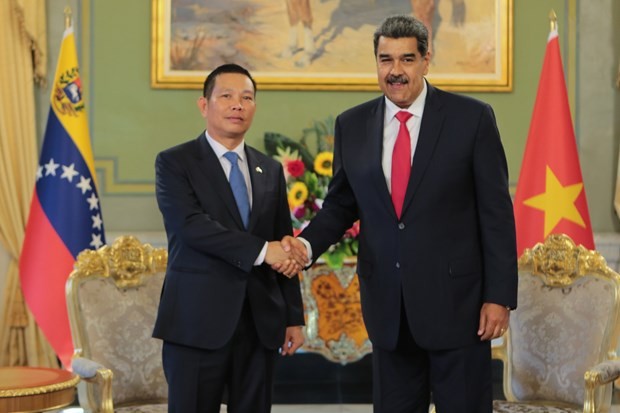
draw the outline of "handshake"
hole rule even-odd
[[[304,243],[297,239],[291,236],[286,236],[280,241],[269,241],[265,258],[265,263],[271,266],[272,269],[290,278],[296,275],[309,264],[308,254]]]

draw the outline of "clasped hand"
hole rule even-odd
[[[273,241],[268,243],[267,252],[265,258],[265,262],[275,270],[290,278],[296,275],[302,269],[308,265],[308,258],[305,246],[302,242],[290,236],[286,236],[280,241]]]

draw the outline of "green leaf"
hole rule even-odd
[[[338,269],[343,267],[344,261],[347,255],[342,251],[337,249],[332,252],[327,252],[322,255],[322,257],[325,261],[328,266],[333,269]]]
[[[307,170],[314,170],[314,158],[305,145],[303,145],[296,141],[281,134],[273,132],[265,132],[264,137],[264,142],[265,150],[268,156],[273,157],[277,154],[277,147],[289,147],[294,150],[297,150],[301,157]]]
[[[344,243],[343,241],[343,252],[346,256],[350,256],[353,255],[353,251],[352,250],[349,242]]]
[[[316,194],[320,190],[319,185],[319,180],[317,176],[314,172],[306,171],[305,172],[303,178],[304,181],[310,193],[312,193]]]
[[[303,130],[302,132],[304,140],[312,135],[316,138],[316,142],[317,152],[321,152],[326,151],[333,152],[334,148],[334,144],[333,141],[328,141],[327,137],[330,136],[333,138],[334,134],[335,120],[333,116],[329,116],[325,121],[313,121],[312,126]]]
[[[352,253],[351,255],[358,255],[359,244],[359,240],[358,239],[354,239],[351,243],[350,245]]]

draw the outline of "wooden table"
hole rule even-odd
[[[12,413],[17,412],[23,413],[44,411],[62,408],[69,405],[75,400],[76,386],[79,381],[79,377],[68,371],[57,369],[33,367],[0,367],[0,412]]]

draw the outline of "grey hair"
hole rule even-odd
[[[418,43],[418,50],[421,56],[425,56],[428,50],[428,31],[424,24],[419,20],[409,15],[394,15],[386,18],[375,31],[373,36],[374,52],[375,58],[377,54],[378,45],[380,37],[395,38],[393,39],[404,38],[416,38]]]

